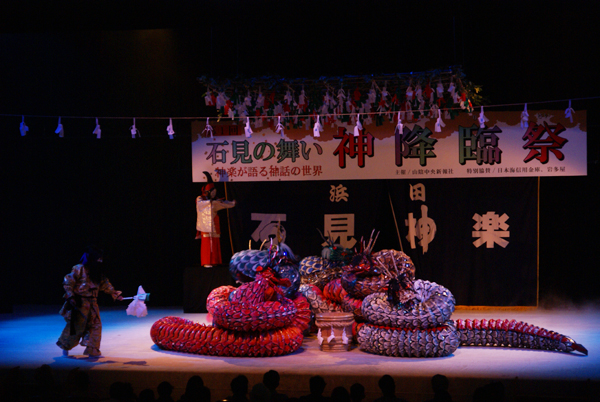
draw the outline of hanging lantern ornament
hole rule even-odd
[[[134,117],[133,119],[133,124],[130,128],[130,132],[133,139],[137,138],[136,137],[136,134],[139,138],[140,136],[140,134],[136,127],[136,122]]]
[[[320,132],[322,132],[324,130],[320,122],[320,117],[318,114],[316,117],[316,121],[313,128],[313,136],[316,137],[320,137]]]
[[[481,111],[478,120],[480,124],[480,128],[485,128],[485,123],[489,121],[489,120],[484,114],[484,109],[482,105],[481,107]]]
[[[101,129],[98,120],[98,118],[95,119],[96,124],[95,128],[93,132],[94,135],[96,135],[96,138],[99,139],[101,138]]]
[[[22,121],[20,124],[20,130],[21,136],[25,136],[26,134],[29,130],[28,126],[25,124],[24,120],[24,116],[22,116]]]
[[[247,117],[246,120],[245,128],[244,129],[246,138],[250,138],[252,133],[253,133],[252,129],[251,129],[249,117]]]
[[[526,128],[528,127],[528,123],[529,115],[527,109],[527,103],[525,103],[524,110],[521,114],[521,129]]]
[[[59,135],[60,138],[64,137],[64,131],[63,126],[61,123],[61,117],[59,117],[58,124],[57,129],[56,127],[55,133]]]
[[[169,119],[169,124],[166,129],[168,135],[170,139],[173,139],[174,137],[175,132],[173,128],[172,122],[172,118]]]
[[[278,125],[277,123],[275,132],[281,135],[282,139],[284,136],[284,128],[281,122],[281,116],[278,116]]]
[[[568,108],[565,111],[565,118],[569,118],[571,123],[573,122],[573,118],[572,114],[576,112],[574,110],[571,106],[571,100],[569,100]]]
[[[356,137],[360,135],[362,130],[363,130],[363,127],[360,120],[360,114],[358,114],[357,117],[356,125],[354,128],[354,136]]]
[[[202,134],[206,133],[207,136],[210,135],[210,138],[214,138],[213,135],[213,129],[211,125],[209,123],[209,118],[207,118],[206,121],[206,126],[204,130],[203,129]]]
[[[441,110],[439,109],[436,111],[438,112],[438,116],[435,125],[435,132],[441,132],[442,127],[445,127],[445,124],[442,119]]]

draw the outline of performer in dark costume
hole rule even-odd
[[[83,354],[94,357],[101,356],[100,347],[102,327],[97,299],[100,290],[112,296],[113,300],[122,300],[121,292],[115,290],[102,270],[103,251],[92,246],[83,255],[79,264],[75,265],[70,273],[65,276],[63,282],[65,302],[59,313],[65,318],[66,325],[56,344],[63,350],[63,355],[68,355],[68,351],[80,344],[86,347]]]

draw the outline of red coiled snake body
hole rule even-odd
[[[308,303],[303,295],[297,294],[294,299],[286,298],[280,288],[275,285],[284,281],[276,278],[272,270],[268,269],[258,274],[256,280],[236,288],[229,286],[223,286],[212,291],[207,300],[207,309],[213,316],[213,326],[209,326],[178,317],[165,317],[155,322],[151,329],[151,338],[159,348],[175,351],[208,355],[261,357],[282,355],[292,353],[301,347],[303,339],[303,332],[308,326],[310,319],[310,311]]]

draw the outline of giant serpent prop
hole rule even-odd
[[[160,348],[174,351],[208,355],[261,357],[282,355],[292,353],[299,349],[303,340],[303,332],[308,326],[310,311],[305,297],[298,293],[293,299],[286,298],[278,285],[289,287],[291,282],[286,278],[281,278],[270,268],[256,268],[256,279],[237,288],[230,286],[220,287],[212,291],[208,298],[207,309],[213,316],[213,326],[209,326],[178,317],[165,317],[155,322],[151,329],[151,338]]]
[[[289,278],[283,278],[271,267],[282,261],[272,249],[264,256],[259,256],[267,269],[258,264],[248,264],[244,270],[256,279],[237,288],[226,286],[212,290],[207,302],[207,308],[214,318],[212,327],[176,317],[166,317],[156,322],[151,329],[151,338],[160,348],[184,352],[224,356],[274,356],[292,353],[301,346],[304,330],[308,328],[311,313],[330,311],[354,311],[358,323],[355,327],[355,336],[362,350],[381,355],[409,357],[441,357],[450,355],[460,346],[495,346],[539,349],[555,351],[588,353],[584,347],[565,335],[513,320],[450,320],[456,303],[449,289],[433,282],[415,279],[415,266],[407,255],[395,250],[385,250],[371,254],[373,243],[369,242],[368,246],[354,256],[351,263],[343,267],[341,276],[320,288],[313,283],[305,283],[299,288],[308,298],[296,293],[291,299],[285,297],[293,287]]]
[[[353,311],[358,323],[355,328],[355,335],[361,349],[367,352],[391,356],[414,357],[439,357],[451,355],[459,346],[493,346],[538,349],[565,352],[576,351],[587,355],[587,350],[568,336],[515,320],[450,320],[456,306],[452,292],[437,283],[415,279],[415,266],[407,255],[395,250],[384,250],[370,255],[374,242],[370,241],[348,266],[343,267],[341,277],[320,288],[310,283],[301,285],[300,290],[308,299],[313,313],[343,311]]]
[[[285,243],[281,243],[277,246],[272,245],[267,249],[256,250],[250,249],[241,251],[234,254],[231,259],[229,265],[229,269],[230,273],[235,280],[240,283],[245,283],[253,280],[256,276],[256,268],[270,266],[277,272],[280,277],[289,279],[290,284],[283,286],[279,286],[284,290],[286,297],[293,297],[298,290],[300,283],[300,274],[298,270],[298,259],[290,248]]]
[[[450,355],[460,346],[497,346],[548,350],[566,352],[577,351],[587,355],[587,350],[567,336],[515,320],[462,320],[452,321],[451,316],[455,308],[455,301],[451,292],[439,284],[423,280],[414,280],[414,266],[411,262],[398,269],[396,255],[391,254],[388,259],[376,258],[375,260],[387,277],[392,278],[380,292],[367,295],[361,304],[361,313],[366,322],[357,325],[356,336],[361,349],[373,353],[391,356],[414,357],[441,357]],[[406,271],[407,265],[413,268]]]

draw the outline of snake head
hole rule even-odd
[[[283,291],[278,287],[280,286],[287,287],[291,286],[291,281],[287,278],[282,278],[274,269],[269,266],[263,267],[259,265],[256,269],[257,279],[260,278],[266,280],[269,286],[273,288],[279,293],[283,294]]]
[[[395,278],[392,278],[388,283],[388,291],[387,289],[388,302],[393,305],[396,305],[400,303],[407,308],[411,308],[414,303],[416,297],[416,293],[413,286],[413,281],[407,273],[402,273]]]
[[[297,265],[299,258],[292,251],[289,247],[283,243],[278,244],[280,245],[272,245],[269,247],[267,261],[268,262],[264,265],[275,269],[277,266],[285,264],[292,265]]]
[[[358,277],[365,277],[370,276],[377,275],[381,273],[379,267],[376,263],[372,255],[368,253],[358,253],[352,257],[352,259],[349,265],[344,266],[344,270],[348,273],[354,274]]]
[[[392,278],[388,283],[387,297],[388,301],[391,305],[397,305],[399,302],[398,294],[400,290],[400,285],[397,279],[396,278]]]
[[[322,258],[326,260],[331,263],[332,262],[336,263],[341,262],[349,263],[351,261],[354,254],[352,250],[345,248],[339,244],[332,244],[324,248],[321,254]]]
[[[400,286],[403,290],[414,291],[413,287],[414,281],[406,272],[402,272],[398,277],[397,279],[399,283]]]

